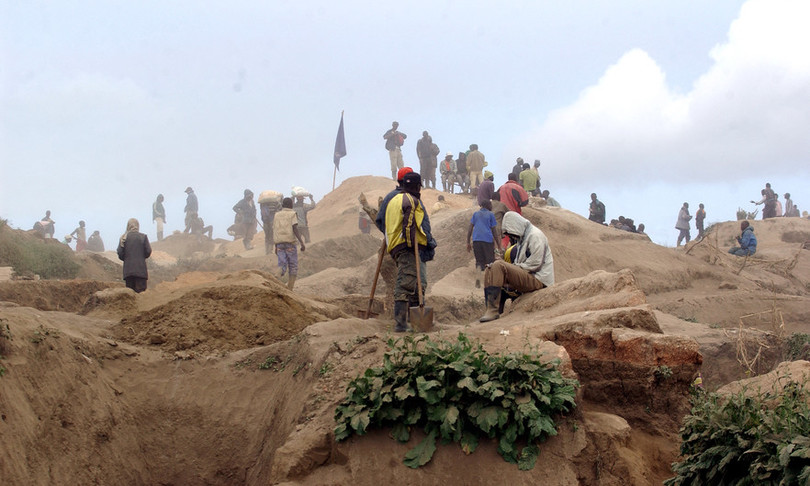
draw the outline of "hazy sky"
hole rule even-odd
[[[391,176],[382,134],[395,119],[409,137],[403,149],[406,163],[418,166],[414,147],[423,130],[428,130],[442,151],[458,152],[477,142],[501,185],[516,158],[541,159],[542,184],[568,209],[587,216],[589,194],[597,191],[610,219],[623,215],[645,223],[655,243],[674,245],[678,232],[673,228],[682,202],[706,203],[708,222],[732,220],[738,207],[749,209],[767,180],[781,194],[791,192],[800,209],[810,209],[810,55],[810,2],[773,0],[729,1],[425,1],[421,2],[295,1],[110,1],[54,2],[13,0],[0,3],[0,217],[26,230],[50,208],[60,238],[84,219],[90,232],[99,228],[107,246],[112,248],[130,216],[154,239],[150,205],[158,193],[165,194],[169,233],[182,227],[186,185],[194,187],[200,202],[200,214],[221,238],[233,220],[232,208],[245,189],[289,191],[294,184],[306,187],[319,199],[332,188],[332,152],[341,111],[345,109],[346,155],[336,181],[359,175]]]

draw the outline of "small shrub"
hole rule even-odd
[[[673,371],[668,365],[662,365],[654,368],[653,373],[657,381],[665,381],[672,377]]]
[[[693,399],[691,414],[685,417],[681,431],[681,462],[673,464],[674,477],[664,482],[665,486],[675,486],[703,484],[754,485],[810,485],[810,392],[801,384],[789,381],[781,392],[775,393],[769,392],[746,396],[745,391],[726,397],[713,393],[698,392]]]
[[[17,275],[38,275],[43,278],[61,278],[70,279],[75,278],[80,269],[80,265],[75,261],[73,251],[68,247],[53,240],[42,240],[38,238],[29,236],[20,231],[14,230],[3,224],[0,228],[0,265],[11,266]]]
[[[415,469],[429,462],[436,448],[436,440],[457,442],[467,455],[475,450],[481,437],[499,439],[498,451],[506,461],[517,464],[521,470],[533,469],[539,452],[538,443],[557,433],[554,417],[575,407],[576,381],[564,378],[556,367],[557,363],[541,363],[535,355],[514,353],[490,356],[479,343],[473,343],[461,332],[455,342],[432,341],[426,336],[415,338],[411,336],[388,341],[389,351],[384,355],[382,367],[368,369],[347,385],[347,397],[335,408],[336,440],[341,441],[354,434],[363,435],[369,427],[378,428],[391,427],[393,439],[403,443],[408,441],[413,427],[421,427],[427,437],[406,454],[404,464]],[[518,443],[525,443],[521,450]]]

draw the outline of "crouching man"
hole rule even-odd
[[[738,256],[748,256],[756,253],[757,244],[757,240],[754,234],[753,228],[747,220],[743,220],[741,223],[741,235],[736,238],[740,246],[736,246],[729,249],[730,254]]]
[[[528,220],[515,212],[509,211],[503,216],[502,232],[509,237],[512,247],[504,254],[510,261],[497,260],[486,268],[484,275],[486,312],[478,321],[486,322],[498,319],[502,311],[501,302],[501,295],[503,291],[522,293],[532,292],[554,284],[553,258],[546,236]]]

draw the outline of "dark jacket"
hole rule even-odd
[[[130,277],[149,278],[145,259],[150,257],[152,250],[147,235],[139,232],[131,232],[126,235],[125,241],[119,243],[117,250],[118,258],[123,261],[123,275],[124,279]]]
[[[742,231],[741,235],[738,239],[740,246],[743,250],[748,250],[749,254],[755,254],[757,247],[757,240],[754,234],[753,226],[749,226]]]
[[[402,146],[407,135],[392,128],[385,132],[383,137],[386,141],[385,148],[390,151]]]
[[[187,213],[191,212],[196,213],[198,212],[198,200],[196,194],[193,192],[189,192],[186,201],[186,205],[183,212]]]

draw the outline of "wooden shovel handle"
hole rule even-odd
[[[420,260],[418,252],[418,243],[416,240],[416,235],[414,235],[414,250],[416,270],[417,282],[418,293],[419,303],[419,307],[423,309],[424,308],[424,304],[422,292],[421,276],[420,267]]]
[[[379,254],[378,260],[376,268],[370,295],[369,300],[368,307],[366,313],[366,317],[370,316],[374,296],[381,268],[382,263],[387,245],[385,239],[383,239]]]

